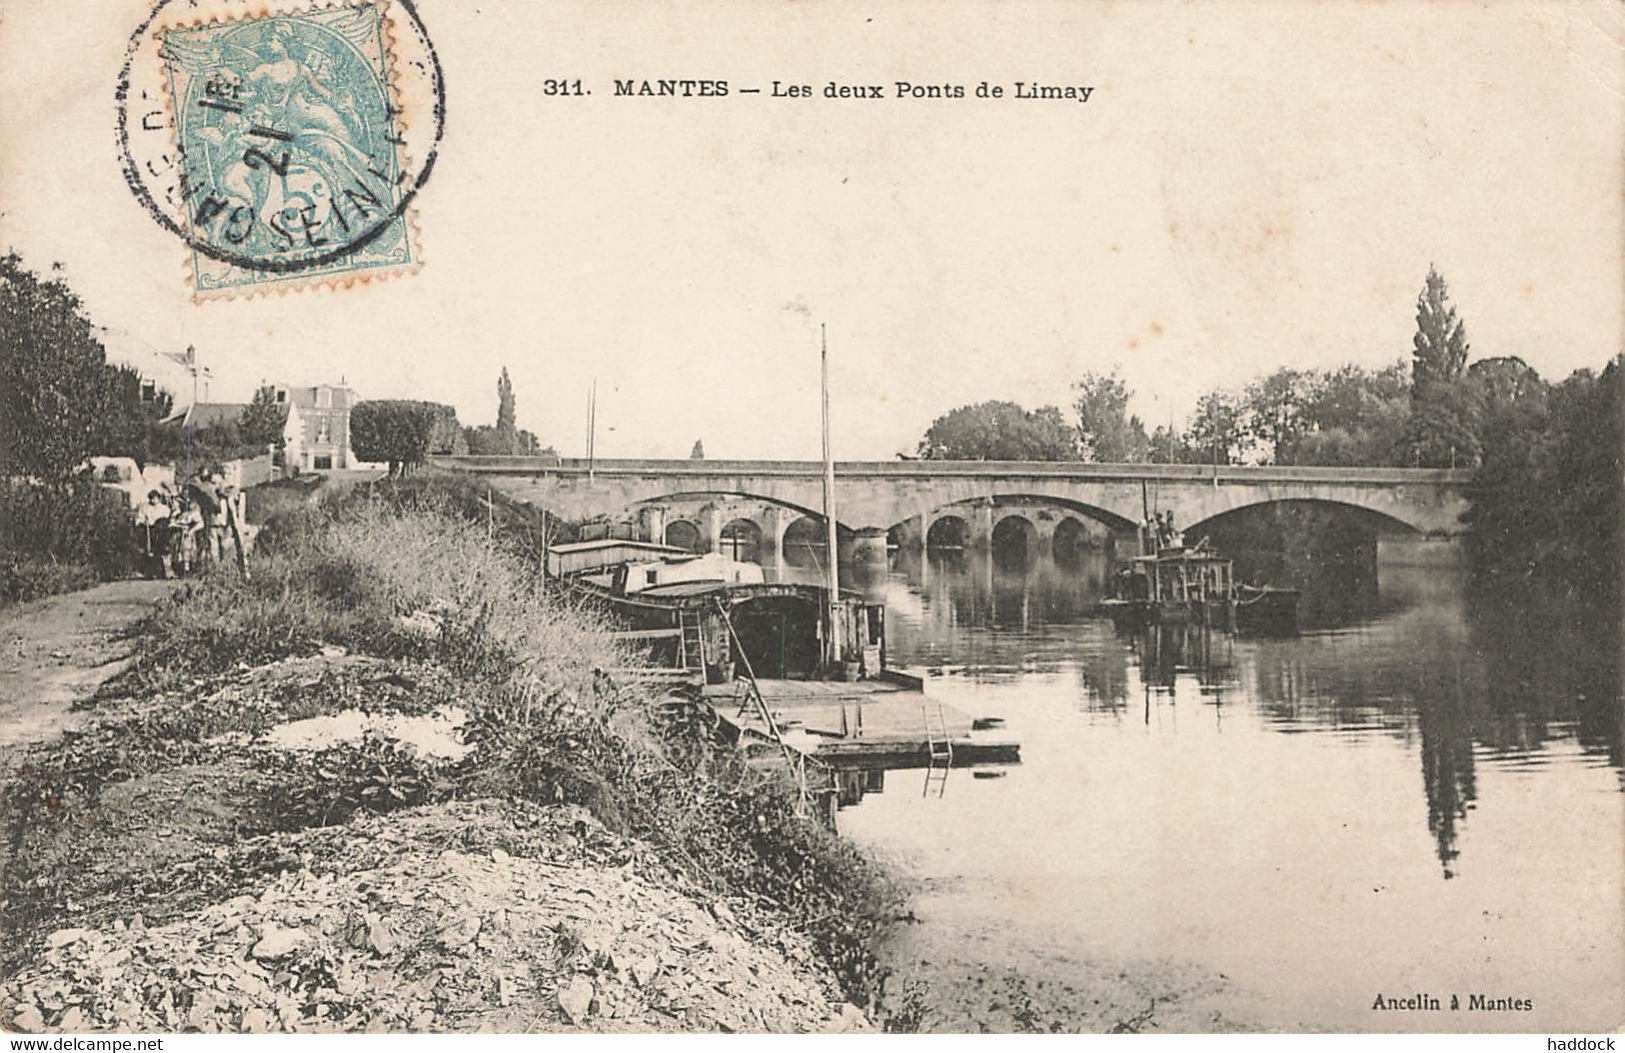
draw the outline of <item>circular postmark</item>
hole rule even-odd
[[[160,226],[186,242],[192,287],[199,298],[265,289],[294,281],[413,269],[419,262],[411,205],[433,171],[446,120],[444,74],[414,0],[349,0],[343,3],[295,2],[272,10],[247,0],[159,0],[130,37],[116,87],[117,139],[125,180],[135,198]]]

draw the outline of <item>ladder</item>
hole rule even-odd
[[[797,815],[805,817],[811,814],[814,794],[808,769],[819,766],[804,753],[785,742],[779,727],[762,695],[747,654],[732,625],[725,604],[718,598],[716,607],[731,640],[739,655],[743,675],[736,674],[736,698],[741,698],[740,715],[748,708],[754,708],[765,728],[768,738],[778,746],[790,771],[797,793],[795,809]]]
[[[939,799],[945,794],[946,781],[953,762],[953,746],[947,730],[942,705],[937,702],[934,716],[927,702],[921,701],[922,718],[928,743],[928,764],[922,796],[929,796],[934,786]]]
[[[699,612],[679,609],[678,614],[679,630],[680,634],[678,654],[678,663],[681,668],[688,670],[703,670],[704,666],[703,641],[701,625],[701,616]]]

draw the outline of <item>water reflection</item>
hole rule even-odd
[[[1404,978],[1424,988],[1538,990],[1543,1000],[1538,1022],[1448,1018],[1445,1029],[1555,1026],[1560,1018],[1616,1022],[1625,1009],[1625,859],[1618,850],[1625,819],[1617,627],[1561,605],[1511,605],[1470,597],[1450,546],[1357,538],[1349,552],[1314,551],[1295,581],[1315,616],[1299,637],[1248,639],[1191,625],[1121,630],[1090,612],[1105,590],[1108,554],[1090,549],[1070,568],[1040,555],[1014,569],[987,555],[899,556],[889,568],[854,569],[843,580],[887,602],[893,659],[932,670],[931,693],[968,712],[1000,717],[1023,744],[1023,764],[988,782],[955,775],[953,792],[920,800],[920,769],[903,775],[909,790],[870,796],[841,814],[841,827],[862,842],[907,854],[938,886],[986,889],[959,906],[1012,931],[1036,912],[1053,921],[1043,939],[1203,962],[1275,1000],[1284,1022],[1392,1028],[1346,996],[1349,986],[1389,991]],[[1551,946],[1568,948],[1563,963],[1549,963]],[[1295,565],[1277,555],[1273,575]]]
[[[1141,680],[1147,691],[1155,689],[1172,692],[1181,673],[1194,675],[1206,693],[1222,700],[1225,688],[1234,685],[1234,635],[1195,623],[1147,625],[1125,634],[1130,653],[1137,657]]]

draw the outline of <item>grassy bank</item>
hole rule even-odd
[[[185,919],[286,879],[292,858],[319,869],[324,845],[338,837],[352,856],[388,816],[432,828],[424,810],[471,808],[494,825],[461,833],[462,844],[495,844],[514,856],[536,851],[534,809],[583,817],[560,826],[577,846],[613,844],[643,881],[688,890],[745,930],[805,938],[851,1002],[865,1004],[878,982],[866,940],[895,902],[883,873],[842,840],[795,815],[783,777],[751,768],[617,671],[630,664],[592,615],[535,589],[528,509],[506,505],[487,523],[485,508],[456,485],[426,477],[398,487],[360,488],[313,505],[291,507],[266,524],[248,582],[224,570],[183,587],[140,628],[139,662],[95,699],[98,720],[84,732],[32,753],[9,776],[3,807],[8,821],[0,979],[52,955],[51,933]],[[310,750],[267,749],[265,734],[293,722],[362,711],[371,719],[428,718],[454,709],[471,752],[447,758],[369,733]]]

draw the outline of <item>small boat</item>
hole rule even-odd
[[[1154,553],[1133,558],[1112,578],[1112,596],[1102,606],[1129,619],[1157,623],[1191,621],[1232,626],[1236,604],[1232,562],[1200,545],[1194,548],[1172,545],[1159,547]]]
[[[1238,585],[1235,581],[1232,561],[1209,548],[1207,538],[1188,548],[1176,535],[1170,543],[1161,543],[1147,530],[1143,547],[1147,553],[1130,559],[1110,581],[1110,596],[1099,608],[1118,620],[1140,625],[1186,622],[1252,632],[1296,632],[1299,590],[1262,585]]]

